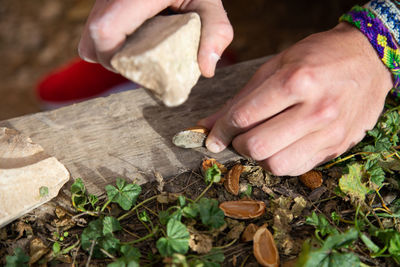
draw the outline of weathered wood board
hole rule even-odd
[[[108,97],[94,99],[55,110],[28,115],[0,122],[0,126],[15,129],[30,137],[36,143],[40,144],[48,154],[54,156],[65,165],[74,179],[81,177],[87,186],[89,191],[93,193],[103,192],[105,185],[114,182],[117,177],[129,179],[136,179],[140,184],[153,179],[154,171],[158,171],[165,177],[173,176],[184,170],[198,167],[202,158],[206,156],[214,157],[222,161],[237,159],[239,156],[230,149],[218,154],[212,154],[203,148],[197,149],[184,149],[173,146],[171,139],[175,133],[187,127],[192,126],[200,119],[210,114],[219,108],[244,85],[260,65],[268,59],[262,58],[217,70],[215,77],[211,79],[200,79],[186,103],[176,108],[168,108],[158,103],[149,93],[141,89],[115,94]]]

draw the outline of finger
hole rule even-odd
[[[236,151],[243,155],[252,158],[257,161],[260,161],[270,157],[276,153],[307,135],[324,127],[337,117],[332,111],[326,108],[313,105],[299,104],[290,108],[270,119],[262,123],[248,131],[236,137],[233,141],[233,145]]]
[[[233,105],[223,117],[217,121],[211,131],[206,143],[207,148],[212,152],[217,153],[225,149],[229,144],[233,138],[235,136],[274,116],[289,107],[297,103],[298,100],[294,97],[288,96],[282,88],[282,82],[281,75],[272,75],[260,85]]]
[[[275,72],[278,67],[279,56],[275,56],[271,59],[270,59],[260,67],[243,88],[231,99],[220,109],[215,113],[207,117],[200,120],[198,124],[210,129],[214,126],[215,122],[223,116],[230,109],[232,105],[236,103],[241,99],[248,94],[253,90],[261,85],[264,80],[265,80]]]
[[[111,68],[110,61],[113,54],[121,47],[125,40],[126,36],[131,34],[146,20],[169,6],[173,0],[115,0],[113,1],[99,0],[105,2],[103,8],[94,14],[89,23],[88,29],[94,45],[98,62]]]
[[[202,24],[201,37],[198,56],[198,61],[201,72],[205,77],[212,77],[215,72],[216,63],[220,58],[223,52],[233,39],[233,29],[229,21],[221,1],[209,0],[193,0],[188,2],[187,6],[181,6],[179,10],[186,11],[195,11],[200,15]]]
[[[98,61],[93,40],[91,36],[90,37],[89,25],[93,18],[93,17],[97,16],[100,11],[101,10],[105,7],[106,3],[107,2],[103,0],[99,0],[97,1],[96,1],[90,13],[82,33],[80,41],[78,47],[78,52],[80,57],[84,60],[91,63],[96,62]]]
[[[300,175],[310,170],[316,166],[337,156],[346,151],[347,147],[344,146],[345,131],[334,129],[339,129],[339,127],[330,127],[324,130],[313,132],[268,158],[258,163],[262,166],[262,167],[270,171],[274,174],[280,176],[286,175],[295,176]]]

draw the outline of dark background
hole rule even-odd
[[[33,90],[38,79],[53,69],[77,57],[77,46],[84,23],[94,1],[87,0],[0,0],[0,120],[39,111],[40,107],[36,101]],[[346,0],[310,0],[306,1],[294,0],[224,0],[224,5],[235,31],[235,39],[228,49],[230,58],[237,62],[243,61],[279,52],[299,40],[310,34],[328,29],[337,24],[338,17],[356,3],[362,4],[366,1]]]

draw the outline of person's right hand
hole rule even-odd
[[[82,59],[91,62],[99,62],[108,69],[112,69],[110,61],[115,52],[122,46],[127,36],[131,34],[146,20],[154,16],[166,8],[170,7],[178,12],[197,12],[200,16],[202,24],[201,39],[198,54],[198,61],[201,72],[205,77],[213,77],[216,64],[225,48],[229,45],[233,38],[233,30],[227,17],[226,13],[220,0],[97,0],[94,5],[84,28],[79,46],[79,53]]]

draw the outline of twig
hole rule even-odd
[[[88,267],[89,267],[91,259],[93,253],[94,247],[96,243],[96,242],[97,241],[93,240],[90,248],[89,255],[88,259],[85,266]]]
[[[157,198],[157,195],[155,195],[143,201],[132,208],[131,210],[124,214],[119,217],[118,218],[117,220],[119,221],[123,219],[128,217],[129,216],[137,209],[141,206],[148,202],[149,202]]]
[[[245,266],[245,264],[250,256],[250,254],[248,254],[243,261],[240,266],[243,267]]]
[[[158,227],[157,227],[153,230],[154,231],[145,236],[135,240],[126,242],[121,242],[122,245],[132,245],[143,241],[152,237],[157,233],[158,229]]]
[[[125,228],[122,227],[122,230],[132,236],[136,238],[140,238],[140,236],[136,234],[131,232]]]
[[[238,239],[235,239],[233,240],[229,243],[222,246],[216,247],[213,248],[217,249],[224,249],[229,247],[233,245]]]
[[[214,182],[210,182],[207,186],[201,193],[194,201],[195,202],[196,202],[202,198],[208,190],[212,187],[213,183]]]
[[[114,260],[115,260],[115,257],[106,251],[105,249],[101,248],[100,247],[100,251],[108,257]]]

